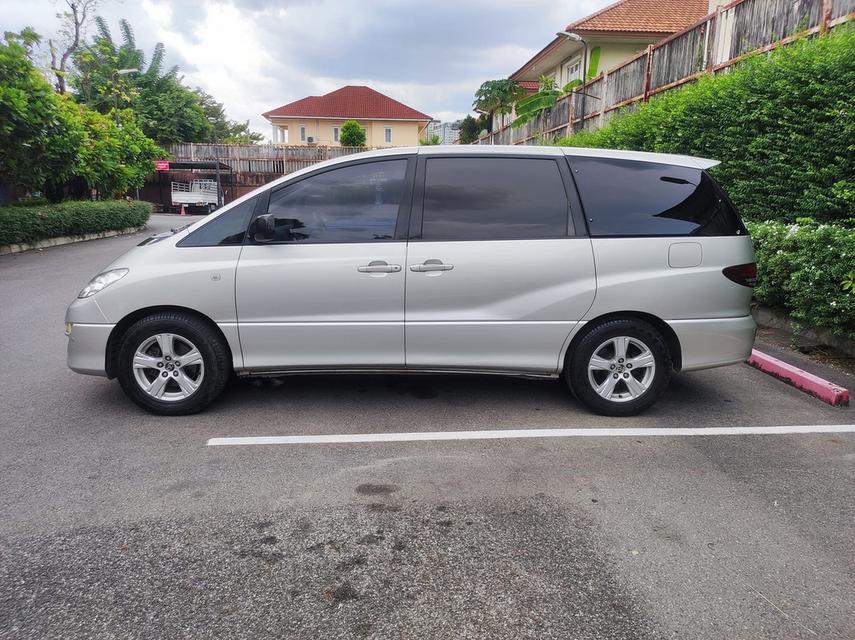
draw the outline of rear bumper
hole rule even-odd
[[[68,367],[77,373],[107,377],[105,366],[107,343],[111,332],[115,325],[109,324],[73,324],[68,338],[67,361]]]
[[[682,355],[682,372],[728,365],[745,361],[750,354],[753,346],[756,328],[756,323],[751,315],[741,317],[694,320],[678,320],[668,321],[669,326],[674,330],[680,342]]]

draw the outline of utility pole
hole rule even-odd
[[[221,185],[221,179],[218,149],[218,139],[216,125],[216,121],[212,118],[209,117],[208,120],[212,126],[214,153],[215,170],[217,190],[217,209],[221,208],[223,205],[223,197]]]
[[[129,68],[125,69],[117,69],[112,72],[112,80],[114,96],[115,101],[114,106],[115,122],[117,127],[121,127],[119,116],[119,100],[118,81],[117,77],[139,72],[139,68]]]

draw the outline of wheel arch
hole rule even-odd
[[[230,361],[233,361],[234,356],[229,341],[219,326],[208,316],[196,310],[179,306],[163,305],[142,308],[129,313],[115,325],[108,338],[105,356],[105,371],[109,379],[115,378],[118,367],[119,346],[122,338],[129,328],[137,321],[152,314],[164,312],[177,312],[189,315],[209,325],[220,337],[228,352]]]
[[[666,322],[657,316],[643,312],[626,310],[607,313],[586,321],[572,337],[560,361],[563,370],[567,368],[567,363],[577,345],[591,329],[604,322],[620,319],[635,319],[645,321],[656,329],[662,336],[665,341],[671,355],[672,364],[675,371],[680,371],[682,367],[682,351],[678,336],[671,326]]]

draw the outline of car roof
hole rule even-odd
[[[715,160],[684,155],[595,148],[523,145],[432,145],[409,149],[411,154],[415,149],[421,155],[508,155],[567,156],[605,158],[658,163],[702,169],[707,169],[720,163]]]
[[[370,151],[345,156],[336,160],[343,161],[350,159],[416,154],[428,156],[435,155],[465,155],[488,156],[492,155],[537,156],[566,156],[615,159],[657,163],[703,169],[707,169],[720,163],[716,160],[686,155],[610,149],[554,146],[519,145],[426,145],[418,147],[400,147]]]

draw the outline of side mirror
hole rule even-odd
[[[265,214],[257,217],[253,223],[252,236],[255,241],[261,243],[267,243],[273,241],[275,237],[275,219],[273,214]]]

